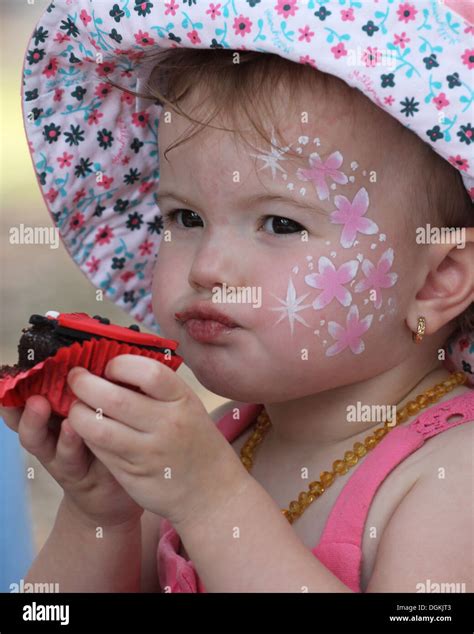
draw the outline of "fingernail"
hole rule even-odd
[[[34,406],[31,402],[31,398],[29,398],[28,400],[27,398],[26,404],[25,404],[28,409],[28,410],[37,415],[40,415],[40,413]]]
[[[82,372],[86,372],[87,371],[85,368],[79,367],[75,367],[71,369],[68,374],[68,377],[74,378]]]

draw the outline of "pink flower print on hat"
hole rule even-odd
[[[365,344],[360,338],[369,328],[372,322],[373,314],[368,315],[363,319],[359,321],[359,311],[356,305],[352,305],[348,313],[346,320],[346,328],[331,320],[328,324],[328,330],[331,335],[338,342],[330,346],[326,351],[326,356],[334,356],[349,347],[354,354],[361,354],[365,349]]]
[[[341,244],[344,248],[348,248],[352,246],[356,238],[357,232],[369,235],[377,233],[379,229],[375,222],[367,218],[363,218],[369,206],[369,197],[366,188],[361,188],[355,196],[351,203],[345,196],[339,195],[334,197],[335,204],[338,209],[330,214],[330,219],[333,224],[343,224],[344,227],[341,233]]]
[[[364,259],[361,268],[366,278],[356,284],[354,291],[358,293],[368,289],[376,291],[376,299],[374,305],[377,309],[381,307],[382,303],[381,288],[391,288],[396,282],[399,276],[395,273],[387,273],[393,263],[394,253],[392,248],[388,248],[381,256],[376,266],[367,259]]]
[[[358,260],[352,260],[343,264],[337,270],[332,262],[327,257],[321,256],[318,263],[319,269],[319,274],[314,273],[305,276],[305,281],[308,285],[324,291],[316,298],[312,305],[314,309],[319,309],[323,308],[327,305],[335,298],[344,306],[349,306],[352,300],[352,295],[343,285],[351,281],[357,273],[359,262]]]
[[[297,177],[301,180],[306,181],[312,181],[316,188],[317,194],[320,200],[324,200],[329,198],[329,189],[326,181],[326,177],[330,178],[337,183],[344,184],[348,183],[348,178],[343,172],[338,169],[342,164],[343,160],[342,154],[339,151],[332,153],[324,162],[316,151],[309,156],[310,169],[305,169],[299,168],[296,173]]]
[[[440,94],[432,98],[433,103],[435,103],[437,110],[441,110],[450,104],[450,101],[446,98],[446,94],[442,91]]]
[[[412,20],[415,20],[415,17],[418,12],[413,4],[405,3],[400,5],[397,11],[398,17],[399,20],[407,23]]]
[[[474,48],[470,48],[472,49],[467,49],[465,50],[463,55],[462,56],[462,60],[465,65],[470,69],[474,69]]]
[[[469,168],[469,163],[466,158],[462,158],[459,154],[456,156],[450,156],[449,159],[450,163],[451,163],[460,170],[467,171]]]

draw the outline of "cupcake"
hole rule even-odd
[[[60,313],[56,311],[49,311],[44,315],[32,314],[29,320],[31,327],[23,328],[18,347],[18,362],[14,365],[4,365],[0,367],[0,405],[4,407],[23,407],[30,395],[39,394],[47,398],[50,403],[53,414],[66,417],[73,401],[77,398],[67,385],[67,376],[70,369],[80,366],[99,376],[103,376],[109,359],[122,354],[135,354],[159,361],[176,371],[184,360],[176,352],[178,342],[153,335],[140,332],[139,326],[133,325],[126,327],[111,324],[109,319],[96,315],[91,317],[85,313]],[[135,386],[121,384],[134,391],[141,391]]]

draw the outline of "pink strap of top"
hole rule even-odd
[[[360,592],[360,577],[362,558],[362,542],[368,510],[377,490],[385,478],[401,461],[423,445],[426,440],[446,430],[466,422],[474,421],[474,390],[465,393],[432,407],[423,413],[408,426],[395,428],[366,456],[361,464],[353,473],[340,493],[329,515],[319,544],[313,551],[319,560],[355,592]]]
[[[363,533],[370,504],[378,488],[389,473],[405,458],[423,445],[426,439],[465,422],[474,421],[474,389],[468,392],[429,408],[408,426],[395,428],[373,449],[355,469],[341,491],[329,515],[319,542],[312,552],[325,566],[354,592],[361,592],[360,581]],[[172,592],[206,592],[191,561],[186,560],[178,554],[180,541],[179,536],[167,519],[161,522],[161,537],[158,547],[158,554],[161,587],[169,586]],[[230,443],[246,428],[253,423],[264,406],[260,404],[247,404],[239,407],[239,419],[234,419],[232,410],[228,412],[218,421],[217,426]]]

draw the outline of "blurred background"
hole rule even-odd
[[[0,63],[1,79],[0,118],[2,130],[0,149],[0,338],[1,364],[15,364],[18,359],[17,346],[22,328],[27,326],[32,313],[44,314],[48,309],[63,312],[84,312],[108,317],[112,322],[125,326],[132,324],[132,319],[106,299],[99,303],[95,300],[95,289],[69,257],[61,242],[56,250],[47,245],[13,245],[9,243],[10,226],[51,226],[51,221],[36,180],[23,128],[20,97],[23,56],[38,21],[51,0],[0,0]],[[44,544],[51,530],[63,491],[34,457],[21,448],[17,434],[10,430],[0,417],[0,592],[9,592],[9,585],[25,577],[33,559]],[[209,392],[199,384],[190,370],[183,363],[177,373],[197,392],[209,412],[226,400]],[[34,467],[34,477],[27,477],[29,467]],[[149,332],[140,324],[141,331]]]

